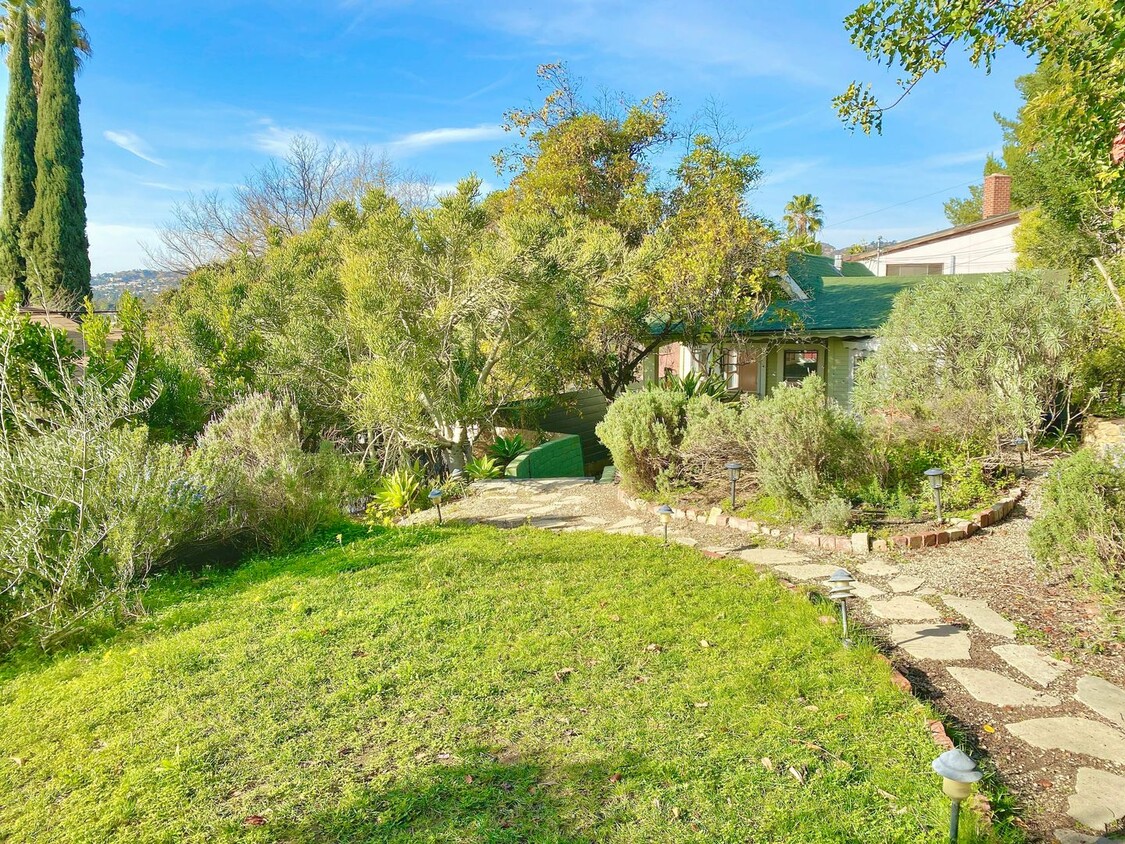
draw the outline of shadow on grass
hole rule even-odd
[[[267,824],[268,839],[303,844],[326,842],[403,842],[420,841],[585,843],[597,840],[597,830],[603,831],[615,821],[611,791],[624,788],[613,781],[630,764],[625,760],[619,765],[602,762],[551,768],[521,759],[502,761],[490,758],[477,764],[434,765],[412,773],[407,780],[388,789],[367,788],[325,811],[310,814],[297,823]]]
[[[174,626],[178,631],[206,621],[214,610],[206,602],[213,598],[232,597],[281,575],[309,579],[333,577],[343,573],[405,562],[420,548],[448,543],[469,528],[453,525],[404,528],[369,528],[352,522],[342,522],[321,531],[292,548],[276,552],[246,550],[239,556],[226,546],[201,546],[200,553],[191,555],[186,562],[157,573],[131,592],[130,598],[137,606],[116,619],[104,618],[47,653],[35,646],[25,645],[0,656],[0,681],[44,670],[58,660],[83,652],[125,641],[140,640],[167,632],[167,627],[143,622],[176,609]],[[217,554],[211,563],[206,562],[204,555],[209,548]]]

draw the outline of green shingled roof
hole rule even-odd
[[[793,299],[777,302],[761,317],[738,330],[749,332],[780,332],[784,331],[821,332],[854,331],[869,333],[880,327],[889,317],[896,294],[920,282],[923,277],[876,277],[862,263],[844,262],[838,271],[832,258],[804,253],[794,253],[788,259],[789,276],[811,297],[806,301]],[[802,323],[796,326],[784,315],[783,310],[796,314]]]

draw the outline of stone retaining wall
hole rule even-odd
[[[725,515],[718,506],[704,513],[689,509],[673,508],[672,518],[697,522],[720,527],[726,527],[748,533],[768,536],[811,548],[861,555],[866,555],[872,551],[881,552],[894,548],[917,549],[942,545],[968,538],[981,529],[997,523],[1009,515],[1023,495],[1023,490],[1017,487],[1008,491],[1003,498],[991,507],[977,513],[970,520],[958,519],[950,520],[949,526],[939,530],[910,535],[897,535],[887,539],[872,540],[868,532],[857,532],[847,536],[817,534],[773,527],[740,517]],[[658,506],[639,498],[631,498],[619,489],[618,495],[626,505],[635,510],[648,510],[654,513]]]
[[[1125,419],[1109,419],[1090,417],[1083,422],[1082,440],[1083,444],[1103,453],[1110,450],[1118,450],[1125,453]]]

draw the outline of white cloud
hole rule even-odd
[[[258,122],[262,128],[252,136],[253,146],[260,151],[277,156],[284,156],[288,154],[292,143],[295,138],[304,136],[315,137],[315,133],[302,130],[278,126],[271,119],[264,118]]]
[[[461,127],[441,128],[410,133],[386,145],[389,151],[406,153],[441,145],[468,143],[495,140],[504,137],[506,133],[500,125],[483,124],[473,127]]]
[[[127,130],[119,131],[108,130],[103,133],[106,140],[137,157],[156,166],[164,167],[168,166],[165,162],[155,157],[147,143],[133,132]]]

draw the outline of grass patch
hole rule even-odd
[[[936,755],[926,729],[927,708],[895,689],[869,648],[841,649],[836,628],[817,622],[818,609],[746,565],[643,539],[486,528],[429,527],[331,537],[291,555],[256,560],[235,571],[163,579],[149,591],[153,615],[87,652],[10,663],[0,675],[0,838],[9,842],[704,842],[942,842],[948,807],[928,763]]]

